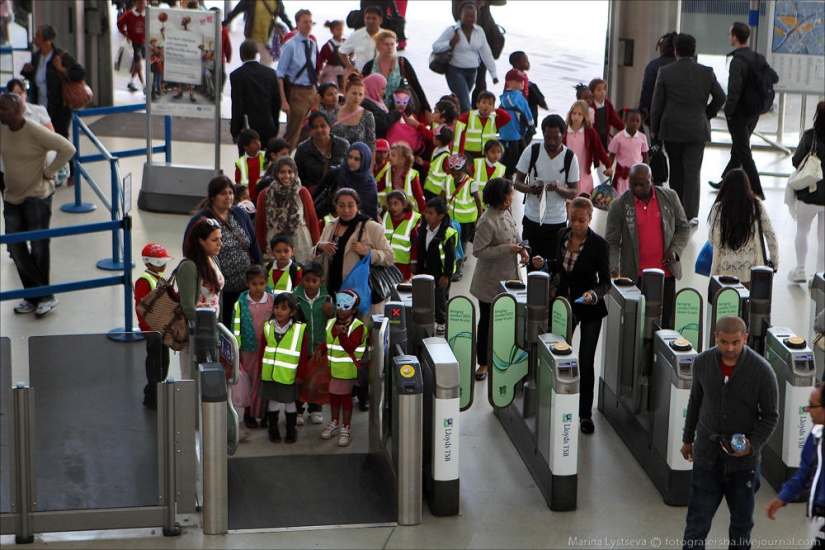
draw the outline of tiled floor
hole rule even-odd
[[[391,527],[204,536],[199,528],[186,528],[181,538],[163,538],[158,529],[38,535],[33,547],[108,548],[116,545],[125,548],[320,548],[595,548],[676,547],[684,527],[685,509],[666,506],[651,482],[601,415],[595,414],[596,435],[580,438],[578,509],[572,512],[551,513],[514,448],[484,399],[486,382],[478,382],[476,404],[461,417],[461,516],[448,518],[432,517],[425,508],[423,524],[415,527]],[[14,316],[12,303],[0,303],[0,334],[12,338],[13,381],[28,380],[27,338],[33,335],[105,332],[124,325],[122,288],[109,287],[60,295],[60,305],[46,317]],[[787,283],[786,274],[793,266],[795,225],[782,202],[781,180],[765,178],[767,208],[781,241],[779,270],[774,285],[773,324],[792,327],[804,336],[808,335],[809,296],[806,286]],[[60,238],[52,241],[52,283],[106,276],[93,263],[111,256],[111,243],[105,235]],[[753,547],[807,548],[804,505],[796,504],[781,510],[776,521],[767,520],[763,509],[775,493],[765,482],[757,496]],[[182,233],[186,217],[145,212],[134,209],[133,246],[138,250],[149,241],[162,241],[176,258],[180,258]],[[692,273],[691,264],[707,237],[705,219],[716,194],[703,185],[701,217],[685,252],[686,273],[678,288],[692,286],[704,294],[707,280]],[[75,189],[59,188],[55,196],[52,227],[107,220],[110,216],[87,186],[82,186],[83,200],[97,203],[97,211],[80,215],[63,213],[58,206],[73,201]],[[175,161],[193,164],[193,159],[212,157],[213,145],[175,141]],[[316,437],[321,427],[305,425],[293,452],[330,452],[329,445]],[[703,180],[716,179],[729,156],[724,148],[708,148],[704,157]],[[721,506],[711,533],[712,548],[726,547],[728,512]],[[270,453],[273,447],[259,430],[239,449],[242,456]],[[4,251],[0,256],[0,278],[3,290],[20,287],[13,264]],[[758,151],[757,164],[764,169],[790,170],[789,159],[782,154]],[[133,158],[120,161],[123,174],[133,173],[133,202],[136,206],[143,160]],[[140,135],[130,138],[107,138],[102,141],[111,151],[145,145]],[[366,447],[366,414],[356,412],[354,451]],[[464,280],[453,285],[453,294],[467,294],[475,261],[469,259]],[[413,58],[427,75],[426,89],[446,87],[424,69],[425,53]],[[89,170],[108,190],[108,168],[98,163]],[[234,146],[222,147],[222,165],[229,168],[236,152]],[[535,78],[541,82],[549,69],[535,65]],[[597,212],[594,228],[604,227],[604,215]],[[809,273],[812,269],[816,250],[809,251]],[[514,29],[512,47],[519,46],[518,31]],[[140,265],[133,271],[133,279],[143,270]],[[14,539],[4,536],[0,542],[10,544]],[[115,442],[117,434],[102,434]],[[316,20],[323,21],[325,14],[316,14]]]

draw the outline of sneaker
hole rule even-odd
[[[129,90],[131,92],[137,92],[138,90],[138,89],[132,82],[128,82],[130,83],[127,86],[127,90]]]
[[[446,332],[446,328],[445,324],[437,324],[436,327],[436,334],[443,334]]]
[[[323,413],[319,411],[315,412],[310,413],[310,419],[312,424],[322,424],[323,422]]]
[[[698,217],[694,217],[689,220],[689,226],[691,227],[695,227],[699,225],[699,221]]]
[[[352,438],[351,433],[351,429],[348,427],[342,427],[340,430],[340,435],[338,441],[338,446],[345,447],[349,445]]]
[[[30,302],[26,300],[22,300],[18,305],[14,307],[14,312],[18,314],[26,314],[34,312],[37,308],[37,305]]]
[[[306,423],[305,422],[304,414],[299,412],[296,418],[296,426],[302,426]]]
[[[805,283],[807,279],[804,267],[802,268],[796,267],[788,273],[788,281],[796,283]]]
[[[337,420],[332,420],[322,432],[320,438],[327,440],[332,438],[332,437],[340,432],[340,428],[339,424]]]
[[[38,303],[35,314],[39,318],[44,316],[47,314],[55,307],[60,303],[57,298],[53,297],[52,299],[48,300],[43,300]]]

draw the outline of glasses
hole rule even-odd
[[[20,105],[21,103],[21,99],[19,95],[15,93],[9,92],[4,92],[0,93],[0,99],[7,99],[13,101],[15,104]]]
[[[221,225],[220,224],[218,220],[211,218],[206,218],[206,222],[210,225],[214,227],[220,228]]]
[[[810,409],[823,408],[825,405],[819,404],[820,405],[815,405],[809,402],[806,407],[806,408]]]

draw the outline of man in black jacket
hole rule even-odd
[[[245,126],[244,116],[248,119],[249,127],[259,133],[264,148],[270,139],[278,136],[281,100],[277,75],[273,69],[263,65],[256,60],[258,51],[257,44],[252,40],[247,39],[243,41],[240,47],[240,57],[244,64],[230,74],[232,109],[230,132],[235,142]],[[239,145],[239,155],[243,156],[244,150]]]
[[[771,365],[762,357],[745,345],[748,339],[746,324],[739,317],[726,316],[717,321],[715,336],[717,345],[699,355],[693,364],[693,383],[687,408],[681,453],[685,459],[694,461],[683,548],[703,548],[714,516],[724,496],[730,511],[729,542],[731,548],[750,548],[750,537],[753,526],[754,496],[760,485],[761,450],[771,436],[778,422],[778,385]],[[733,434],[745,434],[745,448],[737,451],[730,445]]]
[[[723,108],[732,142],[730,160],[722,174],[722,179],[730,171],[736,168],[742,168],[747,174],[753,193],[764,201],[764,196],[759,175],[753,159],[750,143],[750,139],[759,119],[759,112],[741,101],[746,86],[748,86],[749,67],[757,55],[748,46],[750,28],[746,23],[736,22],[730,28],[730,42],[735,49],[727,56],[732,56],[729,72],[727,100]],[[709,182],[712,188],[718,189],[722,182]]]

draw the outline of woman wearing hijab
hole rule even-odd
[[[387,130],[395,121],[391,117],[389,110],[383,100],[384,93],[387,85],[387,81],[385,77],[379,73],[372,73],[365,77],[363,81],[365,88],[365,94],[361,104],[364,109],[372,113],[375,123],[375,132],[376,138],[385,139]]]
[[[302,185],[297,173],[296,161],[289,157],[280,157],[266,172],[274,178],[270,186],[258,196],[255,233],[265,259],[272,260],[269,243],[273,236],[283,233],[292,236],[294,243],[294,259],[301,265],[311,260],[313,247],[318,241],[320,234],[318,221],[310,192]]]
[[[353,189],[358,193],[360,200],[360,211],[371,219],[378,221],[378,206],[377,185],[371,171],[372,159],[372,153],[369,147],[363,142],[355,142],[348,148],[346,162],[330,171],[322,180],[315,195],[316,204],[318,204],[318,215],[322,217],[331,212],[332,198],[338,189],[347,188]]]

